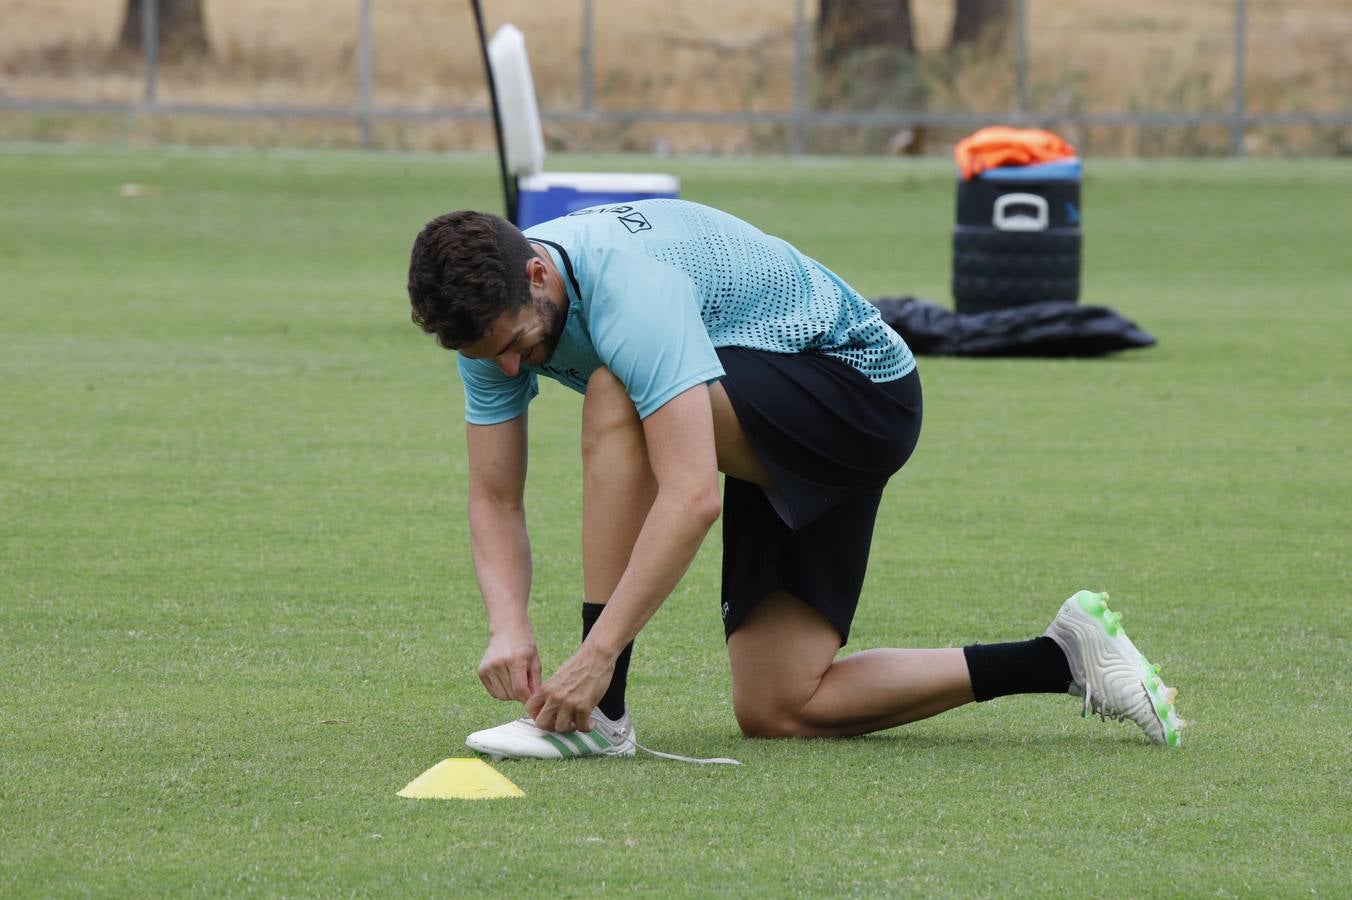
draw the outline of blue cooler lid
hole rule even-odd
[[[679,177],[668,174],[646,173],[540,173],[519,179],[517,223],[522,229],[586,208],[602,205],[629,203],[642,199],[675,198],[679,196]]]
[[[1033,181],[1079,181],[1081,177],[1081,162],[1078,156],[1054,161],[1024,166],[1004,166],[986,170],[977,176],[978,180],[1008,182]]]
[[[550,172],[525,176],[518,181],[521,191],[544,192],[558,189],[597,194],[669,195],[674,196],[679,195],[679,177],[668,174],[646,173],[584,173]]]

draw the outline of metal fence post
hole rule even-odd
[[[1245,0],[1235,0],[1234,96],[1231,127],[1231,155],[1238,157],[1244,156],[1245,119],[1246,111],[1245,85],[1246,53],[1246,33],[1247,29]]]
[[[141,34],[143,55],[144,81],[143,99],[147,107],[152,107],[156,104],[157,88],[158,39],[158,0],[141,0]]]
[[[373,72],[372,0],[360,0],[359,16],[358,69],[360,100],[361,145],[368,149],[372,144]]]
[[[803,120],[806,110],[806,35],[807,27],[806,23],[805,0],[796,0],[795,7],[793,81],[793,118],[790,135],[790,151],[794,156],[803,155],[805,142]]]
[[[1028,32],[1028,0],[1018,0],[1017,8],[1016,53],[1016,83],[1017,87],[1016,108],[1019,120],[1026,119],[1028,108],[1028,92],[1027,77],[1029,61]]]
[[[591,112],[593,101],[593,0],[582,0],[582,21],[580,47],[581,111]]]

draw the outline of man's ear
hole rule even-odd
[[[545,285],[547,274],[547,268],[541,259],[536,255],[526,261],[526,275],[529,285],[536,287]]]

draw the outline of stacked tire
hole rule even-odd
[[[1026,177],[1027,169],[992,169],[973,179],[958,181],[956,219],[953,236],[952,292],[957,313],[972,313],[1025,305],[1048,300],[1078,301],[1079,295],[1083,237],[1080,226],[1080,183],[1078,177],[1040,180]]]

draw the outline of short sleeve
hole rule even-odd
[[[506,375],[493,361],[484,359],[471,359],[457,353],[457,364],[464,387],[466,420],[471,424],[482,425],[497,424],[515,418],[525,412],[529,403],[538,393],[538,381],[534,372],[524,370],[513,376]]]
[[[603,261],[603,277],[598,278],[589,311],[589,328],[599,360],[627,387],[641,418],[646,418],[675,396],[696,385],[719,379],[725,375],[701,317],[698,290],[687,274],[674,267],[644,255],[611,250]]]

